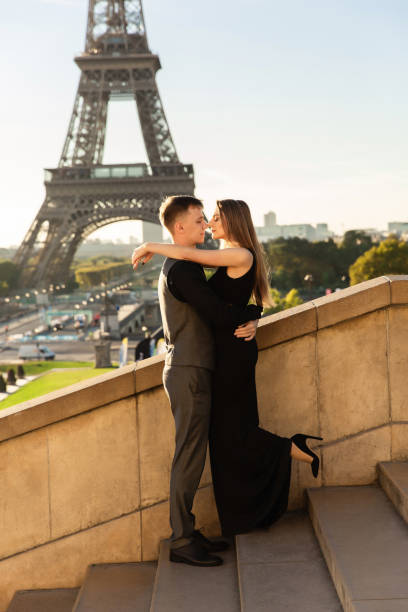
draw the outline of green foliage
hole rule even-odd
[[[273,305],[270,307],[264,310],[264,314],[267,315],[271,314],[302,304],[303,300],[301,298],[297,289],[292,289],[284,296],[275,288],[270,288],[270,294]]]
[[[350,268],[350,284],[352,285],[384,275],[393,274],[408,274],[408,244],[395,238],[389,238],[378,245],[372,248],[358,258]]]
[[[7,282],[8,281],[0,280],[0,296],[7,296],[9,292],[9,286]]]
[[[2,259],[4,260],[0,260],[0,295],[7,295],[10,290],[14,289],[17,285],[18,280],[20,271],[18,267],[10,260],[6,260]]]
[[[272,272],[272,282],[280,290],[287,291],[294,287],[301,289],[309,289],[319,287],[343,287],[347,285],[349,267],[360,255],[373,246],[371,237],[359,231],[353,230],[345,233],[342,243],[338,245],[331,239],[326,241],[310,242],[306,239],[296,238],[285,239],[281,238],[267,242],[264,246],[268,264]]]
[[[93,264],[82,265],[75,270],[75,279],[81,288],[87,288],[99,285],[103,282],[107,283],[128,273],[131,271],[131,265],[129,259],[122,258],[115,262],[110,261],[105,263],[101,263],[99,258],[93,258],[91,259],[100,261]],[[111,258],[103,258],[106,259],[113,259]]]

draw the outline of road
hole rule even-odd
[[[46,332],[47,339],[39,340],[40,344],[45,345],[55,353],[55,360],[60,361],[93,361],[95,356],[93,341],[77,340],[65,340],[61,338],[63,335],[74,337],[77,333],[72,323],[62,330],[57,332]],[[18,359],[18,349],[23,344],[14,338],[16,335],[25,334],[34,330],[38,326],[43,323],[38,315],[32,315],[21,319],[17,319],[8,323],[8,330],[6,334],[5,330],[3,325],[0,329],[0,362],[10,362]],[[120,341],[113,340],[111,346],[111,358],[114,362],[119,360],[119,355]],[[133,358],[136,341],[131,341],[128,346],[129,354],[129,360]],[[37,342],[33,339],[33,343]]]

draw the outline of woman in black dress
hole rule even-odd
[[[216,356],[216,367],[213,380],[213,402],[209,442],[214,491],[223,535],[227,536],[246,532],[257,527],[266,527],[278,519],[287,509],[292,458],[311,463],[313,474],[317,476],[320,459],[305,445],[308,437],[319,438],[298,433],[290,439],[281,437],[259,427],[255,378],[255,369],[258,351],[255,339],[245,325],[236,331],[228,328],[215,330]],[[224,248],[217,250],[204,250],[170,244],[148,243],[136,250],[138,260],[148,260],[155,253],[178,259],[186,259],[218,268],[208,282],[219,297],[229,303],[245,306],[251,298],[259,305],[265,305],[269,299],[269,287],[261,249],[256,236],[248,206],[241,200],[227,200],[217,201],[217,207],[209,223],[213,238],[224,240]]]

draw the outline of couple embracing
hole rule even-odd
[[[205,220],[202,202],[192,196],[171,196],[164,201],[160,209],[160,220],[172,236],[173,244],[147,243],[135,249],[132,259],[134,269],[157,253],[166,256],[159,280],[159,297],[167,350],[163,381],[175,421],[176,443],[170,482],[170,522],[172,530],[169,560],[199,566],[213,566],[222,564],[222,558],[214,554],[228,548],[227,540],[209,540],[196,528],[192,505],[204,467],[207,443],[209,447],[214,493],[223,536],[230,536],[270,525],[287,510],[292,458],[310,463],[314,476],[318,473],[319,459],[306,445],[307,436],[301,433],[285,439],[259,427],[255,378],[255,368],[257,360],[256,330],[263,306],[269,299],[269,286],[261,248],[256,236],[249,208],[243,200],[219,200],[209,224]],[[223,248],[216,250],[197,249],[196,245],[203,244],[207,226],[211,229],[213,238],[223,240]],[[215,272],[207,282],[202,266],[217,268]]]

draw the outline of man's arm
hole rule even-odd
[[[170,271],[167,280],[169,289],[176,298],[186,302],[193,306],[204,319],[216,327],[234,327],[252,320],[259,319],[262,312],[262,308],[254,305],[249,305],[244,307],[228,304],[219,298],[207,283],[204,272],[201,266],[191,262],[181,261],[173,265]]]

